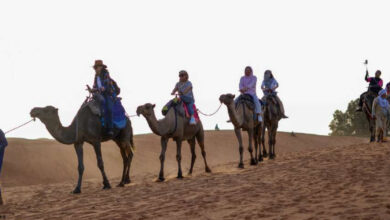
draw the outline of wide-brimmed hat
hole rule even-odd
[[[95,68],[99,66],[103,66],[104,68],[108,68],[107,67],[105,64],[104,65],[102,60],[95,60],[95,64],[94,64],[93,68]]]

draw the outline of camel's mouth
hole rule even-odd
[[[39,115],[40,111],[36,108],[35,108],[31,110],[30,115],[31,117],[35,119],[35,118],[39,117]]]

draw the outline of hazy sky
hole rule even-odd
[[[29,113],[32,107],[51,105],[59,108],[60,118],[65,126],[70,123],[86,96],[85,85],[93,82],[94,71],[91,67],[95,59],[103,59],[122,90],[123,103],[129,114],[134,114],[137,106],[149,102],[157,104],[157,115],[161,118],[160,109],[171,98],[170,93],[178,78],[178,71],[184,69],[189,72],[198,108],[205,112],[212,112],[219,106],[218,95],[225,93],[237,93],[239,80],[246,65],[251,65],[260,80],[266,69],[271,69],[280,84],[279,95],[285,104],[286,112],[290,119],[281,121],[279,130],[323,134],[329,134],[328,125],[335,109],[345,109],[350,100],[358,97],[366,88],[364,80],[365,69],[363,63],[364,59],[369,59],[369,70],[381,69],[385,82],[390,81],[390,24],[389,1],[328,0],[324,1],[303,0],[289,1],[230,1],[226,0],[166,1],[86,1],[38,1],[1,0],[0,5],[0,87],[1,101],[0,128],[7,130],[30,119]],[[38,121],[10,134],[9,136],[31,138],[50,137],[42,123]],[[202,117],[205,129],[213,129],[217,122],[222,129],[233,129],[232,124],[225,123],[228,117],[225,106],[215,117]],[[143,117],[132,118],[134,133],[149,133],[150,129]],[[260,82],[258,82],[258,93],[260,93]]]

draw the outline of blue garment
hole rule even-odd
[[[192,116],[193,116],[195,112],[193,107],[194,103],[194,99],[188,96],[182,95],[181,94],[180,98],[186,105],[188,109],[188,113]]]
[[[0,128],[0,172],[1,172],[3,161],[4,154],[5,150],[5,147],[9,146],[8,145],[7,139],[6,138],[4,133]]]
[[[110,96],[104,95],[104,114],[105,118],[106,126],[109,131],[112,131],[113,127],[113,111],[114,101],[112,97]]]
[[[274,94],[275,96],[276,92],[274,89],[271,94],[268,90],[267,92],[268,89],[272,89],[276,87],[277,85],[278,87],[278,82],[273,78],[270,78],[263,80],[262,84],[263,85],[261,86],[266,88],[266,91],[263,90],[263,92],[265,96],[267,95]]]
[[[181,95],[182,93],[181,97],[184,96],[186,97],[194,100],[194,97],[192,89],[192,83],[189,81],[185,81],[187,82],[178,82],[175,87],[179,92]],[[188,89],[186,88],[190,88],[191,86],[191,88],[188,92],[184,94],[184,91]]]

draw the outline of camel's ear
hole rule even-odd
[[[152,106],[153,110],[154,109],[156,105],[154,103]]]
[[[233,98],[234,100],[235,96],[233,93]]]
[[[58,112],[58,108],[55,108],[55,111]]]

